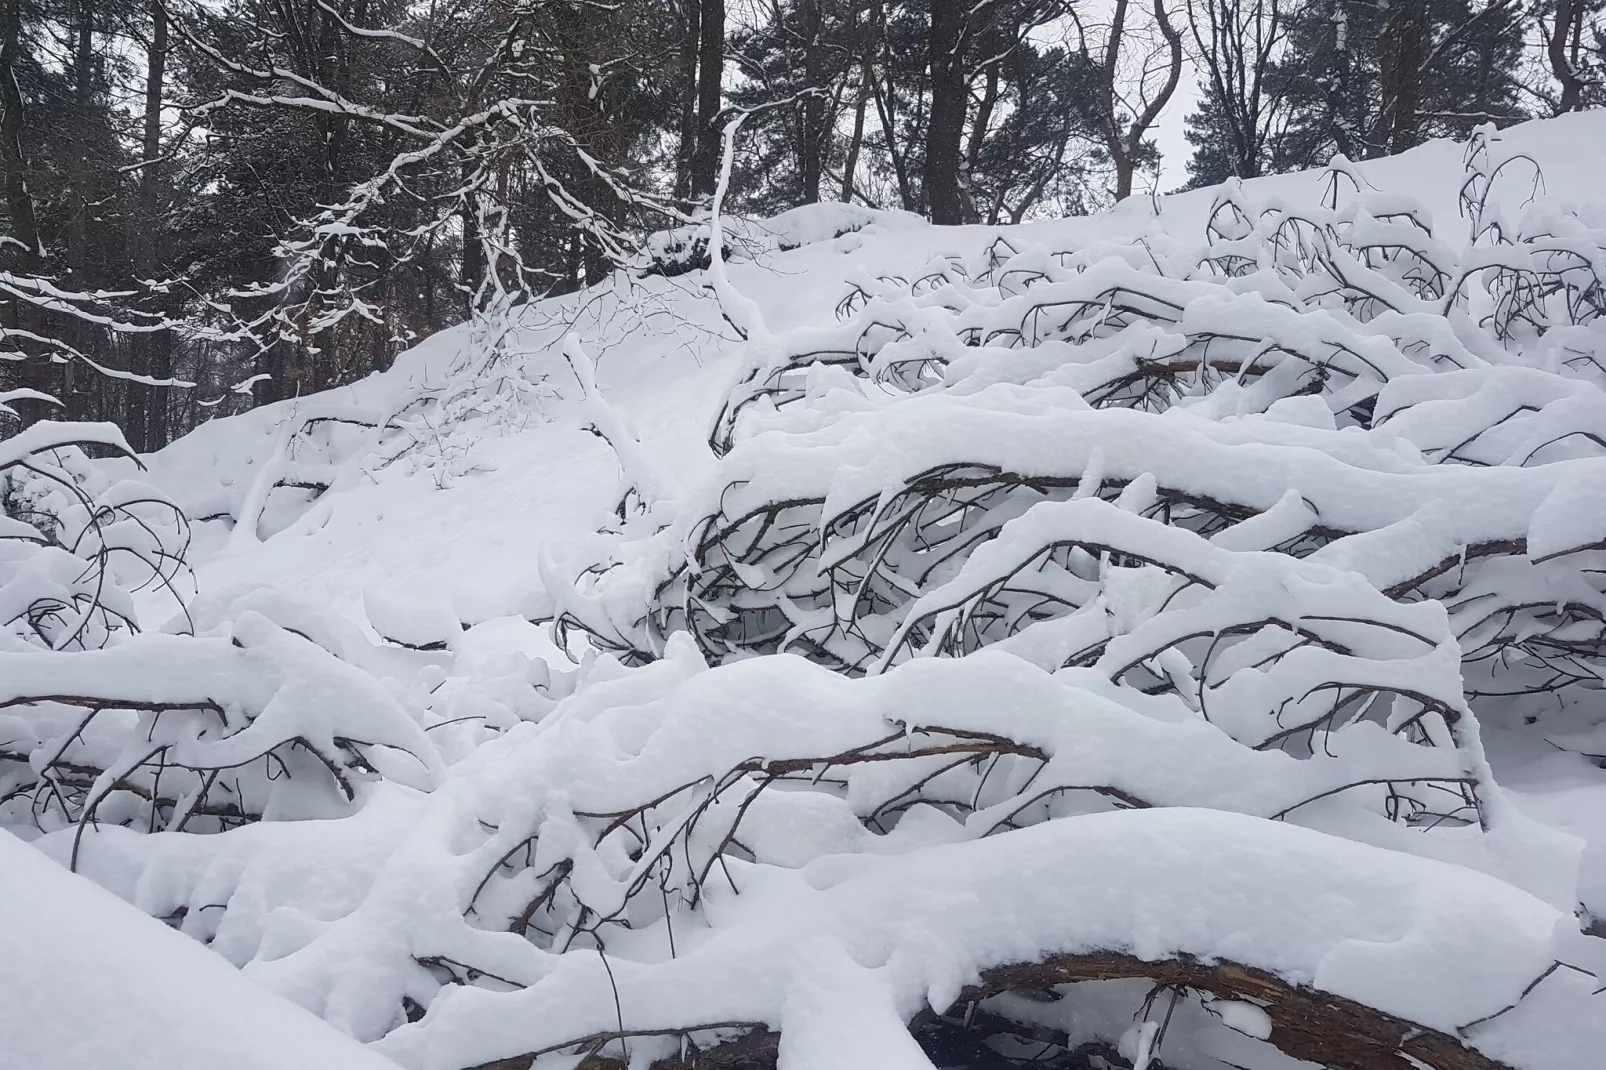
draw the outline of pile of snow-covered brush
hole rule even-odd
[[[1255,204],[1239,185],[1221,190],[1202,236],[1166,234],[1072,250],[993,245],[978,264],[944,257],[917,278],[863,278],[841,301],[837,323],[776,336],[713,265],[726,316],[745,336],[741,372],[711,430],[717,473],[666,528],[620,544],[563,603],[559,624],[634,662],[658,658],[683,633],[712,664],[789,652],[853,678],[878,717],[811,755],[757,744],[732,806],[770,784],[829,785],[877,833],[925,808],[945,814],[952,837],[971,840],[1027,823],[1074,828],[1096,810],[1128,809],[1107,834],[1138,837],[1166,805],[1232,810],[1387,848],[1371,865],[1383,873],[1411,854],[1457,861],[1550,901],[1569,935],[1606,903],[1579,903],[1568,848],[1537,831],[1504,802],[1482,755],[1478,718],[1518,724],[1544,716],[1557,744],[1606,754],[1606,420],[1606,212],[1547,202],[1536,167],[1483,131],[1468,146],[1461,219],[1440,231],[1413,200],[1375,190],[1340,160],[1330,171],[1321,205]],[[1035,956],[1075,949],[1267,963],[1230,924],[1192,944],[1171,934],[1166,912],[1227,911],[1195,883],[1246,865],[1226,821],[1219,839],[1155,874],[1142,865],[1105,875],[1141,903],[1145,920],[1126,938],[1062,936],[1036,947]],[[1500,1046],[1460,982],[1444,981],[1442,1030],[1514,1065],[1563,1065],[1562,1044],[1602,1030],[1606,1007],[1582,1003],[1545,1056]],[[1294,1011],[1271,1014],[1273,1045],[1330,1066],[1482,1065],[1468,1055],[1399,1050],[1347,1053],[1344,1022],[1307,1044]],[[1037,667],[1062,693],[1063,710],[997,672],[1004,651]],[[1523,987],[1565,952],[1481,1012],[1541,1004],[1574,979]],[[1077,998],[1061,988],[1056,1005],[1016,1021],[1087,1024]],[[1172,1029],[1167,1065],[1214,1066],[1209,1045],[1180,1040]],[[1316,966],[1277,972],[1329,992],[1360,994]],[[1001,882],[1063,881],[1055,864],[1032,864]],[[1016,937],[980,907],[960,927]],[[921,697],[885,698],[915,678],[944,682]],[[1261,905],[1295,909],[1269,874]],[[1124,973],[1168,984],[1167,968],[1144,963]],[[1498,961],[1483,927],[1463,939]],[[1244,1054],[1213,1052],[1226,1065],[1264,1065]],[[975,1004],[930,1004],[972,1021]],[[1117,708],[1132,724],[1099,723]]]
[[[743,370],[709,439],[723,463],[702,496],[681,504],[681,522],[643,546],[623,546],[617,566],[568,603],[562,623],[629,657],[656,657],[668,635],[687,630],[711,661],[787,649],[857,676],[921,655],[960,655],[1000,642],[1049,668],[1094,665],[1116,641],[1130,663],[1111,667],[1114,679],[1202,704],[1238,667],[1230,652],[1250,639],[1264,670],[1293,650],[1334,650],[1333,643],[1258,620],[1277,615],[1235,586],[1342,570],[1364,575],[1375,600],[1443,602],[1463,654],[1502,693],[1599,689],[1603,602],[1591,568],[1606,529],[1601,460],[1606,448],[1606,210],[1593,219],[1537,201],[1513,219],[1490,194],[1537,178],[1526,159],[1504,160],[1488,133],[1472,142],[1463,200],[1472,237],[1459,251],[1444,243],[1412,200],[1370,190],[1353,168],[1333,168],[1326,208],[1250,204],[1240,187],[1223,189],[1202,247],[1176,235],[1065,252],[995,243],[980,265],[941,260],[919,279],[864,279],[841,302],[838,324],[775,337],[749,331]],[[1206,629],[1222,639],[1192,655],[1171,638],[1137,650],[1132,630],[1224,611]]]
[[[1200,245],[1180,235],[1066,251],[995,246],[977,265],[945,259],[917,279],[863,279],[841,302],[839,322],[777,336],[725,276],[716,208],[709,277],[742,343],[742,371],[712,432],[718,470],[701,492],[674,495],[599,402],[599,420],[634,484],[612,558],[575,573],[545,568],[563,627],[618,655],[593,659],[500,734],[441,707],[407,712],[456,761],[431,791],[388,775],[357,792],[354,812],[329,822],[261,821],[210,836],[107,821],[42,836],[41,845],[341,1027],[418,1070],[546,1068],[1142,1068],[1146,1070],[1593,1070],[1606,1046],[1605,943],[1583,934],[1575,841],[1524,819],[1492,779],[1479,719],[1554,718],[1583,748],[1600,709],[1606,525],[1606,221],[1500,191],[1527,180],[1486,133],[1469,146],[1466,245],[1450,247],[1418,209],[1336,168],[1326,207],[1254,205],[1240,188],[1224,191]],[[251,638],[275,618],[327,652],[338,639],[238,603],[209,626]],[[288,720],[321,755],[311,716]]]
[[[190,595],[184,559],[190,533],[185,515],[158,490],[118,474],[134,467],[123,435],[113,425],[43,422],[0,441],[0,824],[34,833],[103,822],[154,829],[222,829],[267,816],[321,816],[340,811],[355,798],[354,781],[378,773],[426,786],[441,761],[420,728],[369,674],[344,663],[296,627],[275,624],[267,592],[219,606],[185,605]],[[173,616],[172,635],[141,632],[140,608]]]

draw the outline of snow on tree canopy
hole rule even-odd
[[[495,336],[493,398],[522,337],[562,374],[564,413],[607,446],[618,481],[579,476],[607,526],[566,546],[517,543],[542,580],[507,596],[553,626],[551,639],[507,612],[476,614],[423,578],[355,579],[345,606],[306,590],[208,584],[160,634],[141,633],[132,607],[85,644],[61,644],[53,623],[0,649],[0,816],[50,853],[402,1066],[426,1070],[934,1067],[1186,1070],[1594,1070],[1606,1045],[1606,835],[1505,778],[1499,755],[1515,749],[1599,796],[1606,642],[1606,215],[1541,192],[1532,158],[1487,129],[1465,146],[1457,217],[1436,219],[1411,191],[1372,187],[1377,171],[1336,160],[1313,199],[1253,183],[1214,189],[1196,227],[1107,225],[1097,240],[1068,241],[1051,227],[961,233],[963,252],[857,259],[866,235],[936,249],[908,219],[833,209],[728,231],[724,215],[651,244],[668,268],[632,281],[643,307],[714,320],[692,278],[712,289],[731,350],[671,415],[625,413],[599,382],[618,348],[557,311]],[[461,502],[507,452],[439,449],[403,473],[393,412],[428,411],[429,442],[459,442],[499,420],[459,376],[422,408],[393,375],[352,396],[348,439],[334,393],[251,424],[257,469],[222,497],[244,501],[212,569],[237,577],[276,546],[313,545],[346,500],[399,509],[406,479]],[[842,256],[834,314],[819,318],[755,288],[762,266],[726,264],[727,235],[748,256]],[[289,520],[274,480],[323,464],[322,498]],[[8,509],[30,555],[69,552],[54,527]],[[707,412],[701,460],[663,429]],[[19,458],[53,443],[5,444]]]

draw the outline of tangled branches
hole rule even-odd
[[[85,650],[101,647],[137,629],[131,597],[141,590],[156,590],[182,602],[188,527],[184,514],[157,490],[131,480],[107,480],[84,455],[84,446],[132,457],[118,429],[107,424],[68,424],[42,421],[0,442],[0,637],[0,651],[38,646],[53,650]]]
[[[105,820],[150,829],[227,828],[267,816],[308,816],[353,802],[358,782],[379,775],[428,787],[442,766],[435,748],[412,718],[370,677],[305,636],[277,625],[248,600],[209,624],[212,637],[195,637],[184,558],[190,531],[180,507],[148,485],[107,477],[108,460],[90,461],[81,446],[132,456],[115,427],[39,422],[0,443],[0,612],[0,811],[9,823],[45,831]],[[143,591],[168,601],[182,635],[142,632],[137,608]]]
[[[931,719],[809,761],[804,777],[837,780],[861,822],[890,837],[925,806],[961,821],[969,838],[1116,809],[1209,805],[1377,842],[1346,809],[1425,834],[1387,840],[1394,850],[1419,852],[1458,826],[1477,831],[1493,850],[1521,822],[1489,777],[1477,718],[1526,716],[1539,702],[1588,711],[1606,678],[1605,512],[1606,410],[1599,317],[1606,233],[1588,216],[1533,196],[1533,175],[1486,130],[1469,144],[1462,199],[1469,239],[1456,249],[1413,201],[1374,190],[1356,168],[1335,160],[1321,205],[1255,204],[1238,184],[1219,192],[1199,247],[1162,235],[1068,252],[1016,247],[1001,237],[974,262],[944,255],[910,278],[859,278],[837,307],[838,324],[773,335],[742,305],[727,314],[747,326],[739,373],[709,435],[719,464],[707,487],[656,535],[617,542],[614,558],[593,564],[561,606],[558,625],[634,663],[652,662],[688,634],[705,660],[735,669],[796,653],[845,677],[892,681],[937,658],[967,666],[944,684],[959,691],[991,652],[1007,652],[1094,693],[1165,714],[1168,734],[1192,718],[1238,760],[1292,759],[1288,796],[1228,803],[1191,779],[1178,794],[1101,769],[1052,776],[1064,757],[1023,726],[1050,704],[1016,684],[968,696],[980,707],[1006,700],[1011,712],[986,726]],[[670,884],[695,905],[713,865],[687,850],[689,886]],[[746,777],[795,775],[791,757],[770,749]],[[1142,748],[1161,768],[1180,733]],[[1356,1066],[1404,1066],[1393,1053],[1355,1056]],[[1521,212],[1506,214],[1518,176],[1530,180]],[[545,870],[542,910],[569,872]],[[710,799],[726,793],[733,772],[710,772]],[[1098,737],[1079,710],[1076,746]],[[1508,868],[1500,876],[1549,897]]]
[[[610,651],[549,686],[535,714],[475,728],[477,744],[427,793],[381,783],[331,822],[262,821],[211,836],[136,833],[133,821],[52,832],[41,843],[409,1067],[653,1067],[1110,1067],[1277,1070],[1295,1057],[1354,1070],[1585,1070],[1606,1038],[1598,959],[1578,925],[1577,845],[1525,818],[1492,777],[1479,726],[1540,699],[1577,708],[1600,693],[1603,397],[1593,363],[1561,358],[1591,339],[1589,281],[1521,224],[1473,225],[1473,243],[1451,254],[1420,211],[1340,165],[1322,205],[1253,205],[1238,186],[1221,191],[1200,249],[1157,238],[1059,253],[995,243],[974,260],[944,256],[911,279],[858,279],[834,324],[778,335],[726,275],[716,194],[708,277],[742,342],[740,373],[712,430],[718,465],[704,490],[683,495],[595,390],[579,340],[565,341],[596,430],[619,448],[626,481],[612,553],[567,591],[547,566],[562,628]],[[402,780],[406,751],[432,769],[418,734],[453,740],[445,697],[400,712],[341,675],[340,714],[361,704],[378,728],[327,728],[334,711],[279,717],[271,658],[248,695],[184,692],[187,722],[147,707],[142,729],[195,771],[312,752],[334,765]],[[373,652],[261,597],[205,617],[221,660],[293,651],[360,673]],[[1486,137],[1471,157],[1480,204],[1504,174]],[[207,702],[261,712],[219,725]],[[123,777],[158,798],[148,765]],[[158,824],[175,825],[176,803],[152,801]]]
[[[1442,602],[1464,656],[1500,693],[1546,694],[1599,687],[1606,604],[1592,566],[1606,532],[1587,488],[1605,478],[1600,309],[1603,232],[1578,215],[1538,200],[1510,221],[1490,195],[1525,165],[1484,131],[1470,144],[1463,199],[1472,241],[1455,252],[1408,199],[1376,192],[1352,166],[1335,163],[1325,206],[1253,205],[1240,185],[1224,188],[1208,216],[1202,249],[1156,240],[1059,254],[997,242],[970,268],[945,257],[916,279],[861,279],[839,307],[840,325],[748,341],[741,375],[715,422],[710,444],[723,458],[716,481],[671,530],[598,569],[559,622],[630,658],[654,657],[670,633],[687,629],[710,660],[789,649],[850,673],[871,672],[915,653],[957,656],[996,642],[1058,652],[1052,666],[1091,664],[1108,638],[1154,613],[1190,613],[1204,585],[1176,561],[1145,552],[1160,527],[1190,531],[1199,544],[1269,554],[1248,572],[1302,558],[1361,573],[1390,600]],[[1049,521],[1069,500],[1102,500],[1140,520],[1107,533],[1087,510]],[[1244,621],[1211,642],[1214,653],[1248,632]],[[1180,693],[1214,686],[1189,668]],[[1162,671],[1144,688],[1174,689]]]
[[[1414,745],[1375,726],[1333,733],[1332,747],[1296,762],[1277,749],[1246,747],[1174,703],[1080,673],[1054,677],[1000,652],[913,660],[871,679],[853,680],[793,657],[760,658],[707,671],[682,637],[652,666],[623,672],[601,666],[538,727],[510,733],[427,797],[387,792],[328,829],[315,858],[298,851],[293,821],[212,837],[144,837],[110,827],[84,841],[87,872],[112,884],[164,873],[142,904],[268,978],[342,1011],[341,1024],[407,1065],[506,1066],[594,1058],[682,1065],[771,1065],[774,1034],[845,1057],[880,1038],[939,1054],[966,1036],[998,1064],[1082,1067],[1089,1052],[1132,1053],[1130,1033],[1169,1023],[1161,1051],[1265,1066],[1266,1040],[1293,1053],[1327,1042],[1334,1066],[1400,1067],[1392,1043],[1439,1070],[1532,1065],[1533,1038],[1500,1012],[1532,989],[1549,1007],[1580,999],[1581,974],[1555,968],[1557,911],[1505,881],[1445,861],[1517,873],[1516,859],[1543,866],[1528,827],[1490,791],[1491,830],[1469,840],[1422,834],[1375,847],[1297,825],[1373,840],[1401,800],[1458,799],[1470,786],[1465,753]],[[334,921],[270,963],[259,956],[269,911],[311,897],[295,890],[331,858],[354,890]],[[1508,935],[1498,954],[1462,938],[1472,916]],[[1383,983],[1389,961],[1414,979],[1408,990]]]

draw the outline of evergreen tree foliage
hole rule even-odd
[[[1354,0],[1308,0],[1289,14],[1289,48],[1270,73],[1270,79],[1287,102],[1288,128],[1270,147],[1271,168],[1281,171],[1321,165],[1335,152],[1356,160],[1398,152],[1435,137],[1464,137],[1484,122],[1509,123],[1524,118],[1518,76],[1525,31],[1518,6],[1498,0],[1425,0],[1421,3],[1388,5]]]

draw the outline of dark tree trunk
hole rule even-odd
[[[88,275],[89,244],[88,219],[92,203],[98,200],[97,179],[89,162],[94,128],[93,74],[95,54],[94,29],[94,0],[80,0],[77,23],[74,27],[73,94],[73,134],[78,140],[78,165],[68,172],[68,191],[71,205],[64,237],[67,284],[73,289],[90,290],[95,288]],[[70,361],[60,367],[62,401],[69,417],[77,419],[93,418],[91,394],[106,385],[84,380],[74,362]],[[94,344],[93,329],[71,318],[67,318],[56,327],[59,335],[82,353]]]
[[[897,136],[897,96],[893,82],[895,66],[890,56],[885,56],[881,49],[886,21],[884,0],[870,0],[870,37],[866,50],[866,72],[888,156],[893,169],[902,209],[911,212],[922,212],[922,204],[914,188],[907,148],[899,144]],[[878,77],[873,59],[875,55],[884,55]]]
[[[931,85],[931,111],[927,132],[924,168],[924,189],[929,215],[934,224],[953,225],[965,222],[959,170],[967,100],[963,63],[960,53],[966,4],[959,0],[932,0],[930,29],[928,39],[928,61]]]
[[[821,0],[800,0],[800,33],[804,40],[805,82],[807,88],[821,90],[806,96],[801,105],[800,173],[802,182],[801,203],[819,203],[825,151],[827,102],[822,87],[824,67],[822,62],[820,37],[822,25]]]
[[[1558,0],[1546,42],[1547,54],[1553,74],[1561,89],[1556,108],[1558,114],[1578,109],[1581,105],[1584,85],[1578,66],[1578,52],[1583,30],[1584,0]]]
[[[134,237],[134,267],[142,278],[155,278],[160,272],[160,254],[156,238],[162,231],[159,218],[161,135],[161,114],[168,43],[168,26],[165,10],[159,2],[150,4],[151,32],[147,61],[142,138],[142,166],[139,183],[139,209]],[[151,451],[165,444],[167,435],[167,398],[165,388],[141,388],[130,384],[130,399],[125,430],[136,450]],[[134,337],[132,349],[132,371],[163,379],[171,376],[172,352],[172,332],[163,331]]]
[[[1327,90],[1327,107],[1335,147],[1338,153],[1350,159],[1357,158],[1354,130],[1350,127],[1349,112],[1353,62],[1353,43],[1349,39],[1350,30],[1345,6],[1346,0],[1331,0],[1330,15],[1333,26],[1334,55],[1332,72],[1329,76]]]
[[[983,168],[981,156],[1000,98],[1000,77],[997,63],[987,68],[982,92],[964,149],[960,186],[963,209],[968,222],[992,221],[997,211],[996,204],[985,214],[980,211],[975,201],[973,179]]]
[[[871,85],[884,138],[898,188],[901,206],[905,211],[916,212],[921,210],[919,199],[915,196],[909,174],[909,167],[905,152],[899,147],[894,132],[896,128],[893,115],[894,101],[890,93],[885,91],[878,80],[872,77]]]
[[[463,297],[465,313],[473,314],[479,290],[486,276],[487,267],[478,218],[471,201],[461,212],[462,238],[461,261],[459,284]]]
[[[698,58],[700,47],[700,0],[683,0],[681,36],[677,58],[679,82],[683,92],[679,120],[679,142],[677,148],[675,193],[677,198],[684,199],[690,196],[692,170],[697,148],[698,83]]]
[[[871,94],[870,84],[871,74],[869,66],[865,65],[862,69],[861,83],[855,104],[853,128],[848,144],[844,162],[842,187],[840,197],[841,203],[851,203],[855,192],[855,177],[858,159],[863,141],[865,120],[868,101]]]
[[[34,206],[26,181],[26,165],[21,142],[25,118],[15,70],[20,54],[22,0],[0,0],[0,156],[12,239],[23,247],[16,255],[19,268],[32,272],[38,269],[39,236]],[[18,246],[7,243],[7,249],[15,250]]]
[[[1168,51],[1165,82],[1139,115],[1123,123],[1115,87],[1120,74],[1121,56],[1128,32],[1126,22],[1129,6],[1127,0],[1116,0],[1112,13],[1109,36],[1106,42],[1101,77],[1101,122],[1104,128],[1104,140],[1114,168],[1116,181],[1115,197],[1118,202],[1131,195],[1144,137],[1175,92],[1183,65],[1183,54],[1180,34],[1170,21],[1166,0],[1153,0],[1151,12]]]
[[[1369,154],[1374,156],[1401,152],[1417,143],[1420,127],[1419,108],[1423,59],[1426,46],[1428,14],[1425,4],[1392,7],[1383,22],[1380,63],[1380,87],[1382,102],[1379,133],[1372,141]]]
[[[0,179],[4,185],[11,241],[0,245],[0,263],[23,275],[40,271],[39,238],[34,205],[26,180],[26,163],[21,142],[25,119],[15,71],[21,52],[22,0],[0,0]],[[32,362],[20,364],[0,360],[0,389],[15,386],[50,391],[50,365]],[[0,321],[8,330],[39,331],[42,313],[27,301],[13,299],[0,303]],[[11,418],[0,413],[0,429]],[[8,341],[8,348],[26,346]]]
[[[721,130],[715,125],[722,107],[722,84],[725,38],[725,0],[700,0],[700,20],[698,73],[697,146],[692,165],[691,192],[694,197],[711,194],[715,188],[721,150]]]

